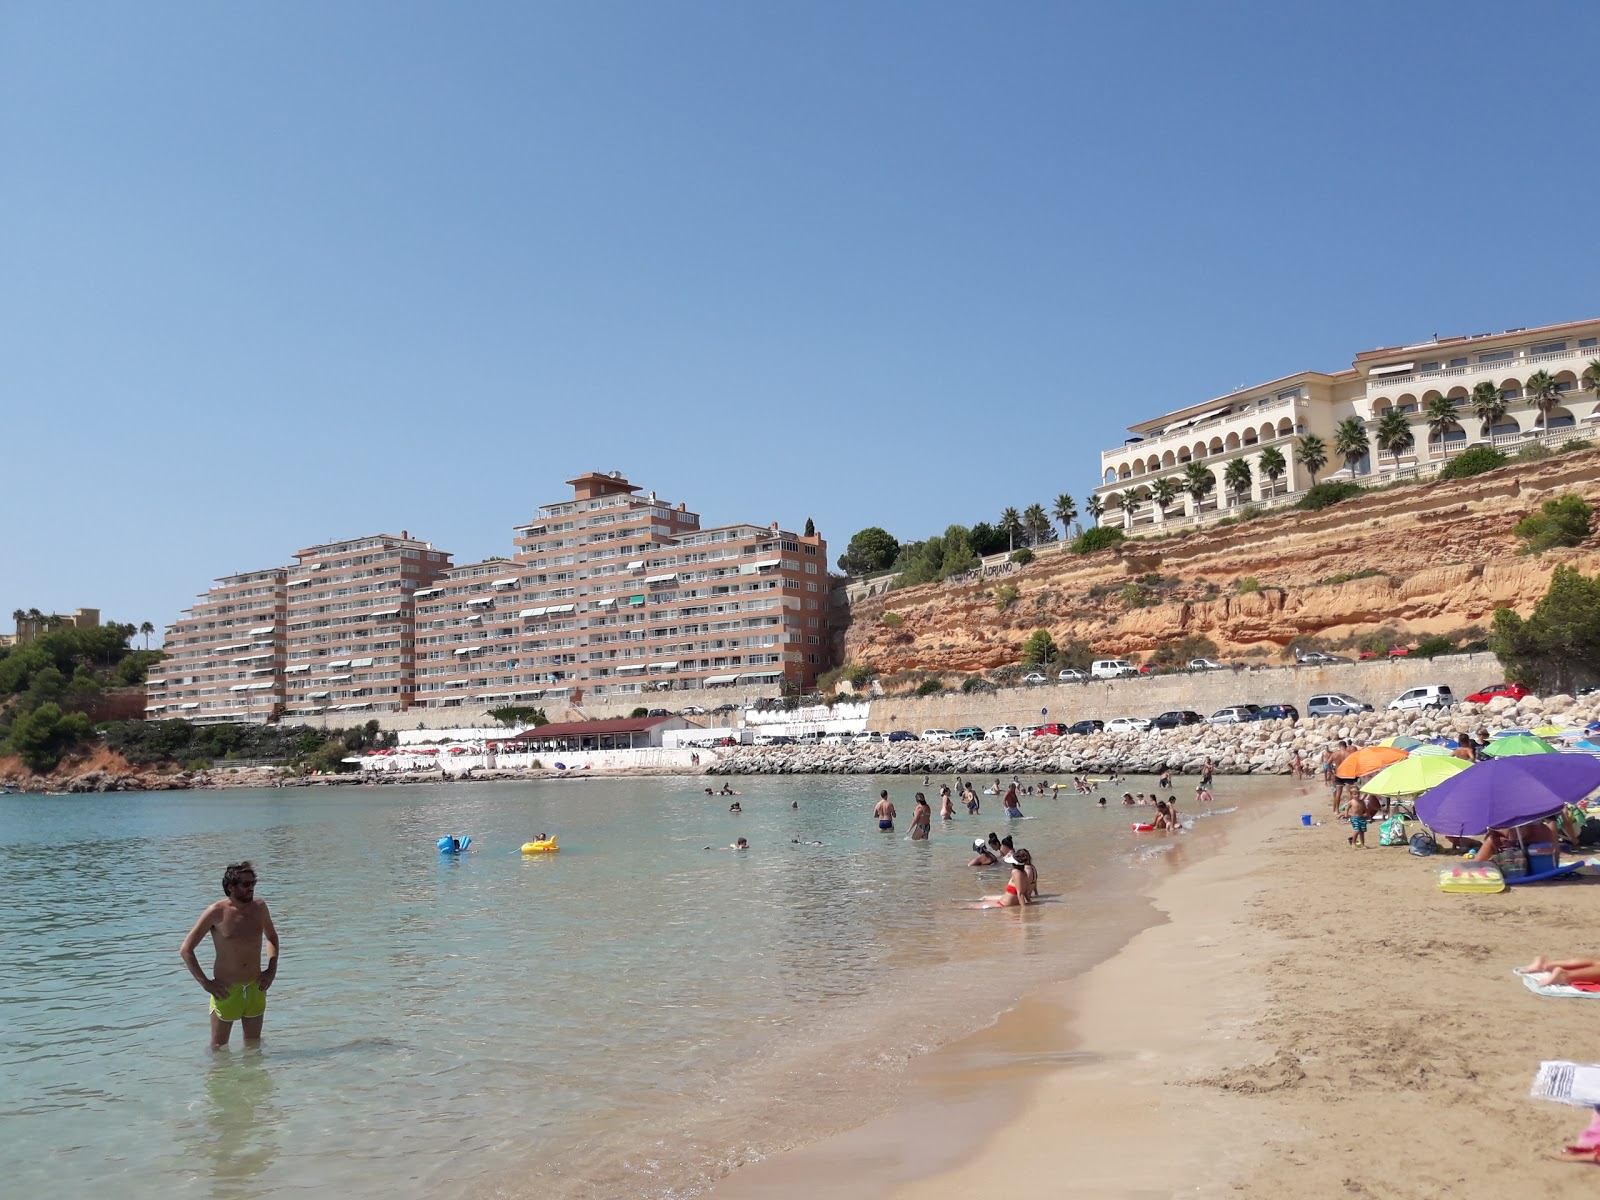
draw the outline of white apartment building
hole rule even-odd
[[[1334,450],[1335,431],[1342,421],[1355,416],[1366,426],[1371,449],[1354,467],[1354,478],[1368,483],[1438,471],[1452,456],[1477,443],[1512,451],[1531,440],[1554,446],[1591,432],[1600,421],[1600,400],[1591,384],[1600,371],[1600,319],[1542,327],[1446,338],[1361,352],[1350,369],[1336,373],[1302,372],[1199,403],[1129,426],[1131,436],[1122,446],[1101,452],[1100,484],[1094,489],[1105,510],[1100,523],[1147,529],[1181,519],[1201,519],[1249,503],[1279,503],[1304,491],[1314,480],[1295,454],[1301,438],[1313,434],[1324,443],[1328,460],[1316,479],[1353,474]],[[1198,502],[1181,489],[1163,513],[1153,500],[1152,488],[1160,478],[1180,479],[1190,463],[1200,463],[1215,477],[1212,491]],[[1407,416],[1412,444],[1397,454],[1378,449],[1375,434],[1378,421],[1392,409]],[[1495,385],[1507,411],[1489,430],[1476,415],[1473,390],[1485,382]],[[1555,402],[1544,418],[1526,393],[1529,377],[1544,371],[1554,382]],[[1225,484],[1224,473],[1239,458],[1251,465],[1250,487],[1236,492]],[[1283,460],[1275,480],[1263,467],[1274,448]],[[1456,420],[1441,422],[1440,397],[1456,410]]]

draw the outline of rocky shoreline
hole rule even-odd
[[[1553,724],[1581,727],[1600,716],[1600,696],[1555,698],[1495,699],[1487,705],[1461,704],[1445,711],[1409,712],[1380,711],[1349,716],[1265,721],[1226,726],[1199,725],[1138,733],[1071,736],[1030,736],[1004,741],[902,742],[870,746],[844,745],[741,747],[722,752],[706,772],[715,775],[799,774],[961,774],[973,776],[1019,774],[1198,774],[1209,759],[1218,775],[1289,774],[1295,752],[1312,769],[1329,742],[1347,739],[1359,748],[1397,734],[1424,740]]]

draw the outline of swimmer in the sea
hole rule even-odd
[[[991,851],[986,841],[981,838],[975,838],[973,842],[974,856],[968,866],[983,867],[995,865],[1000,859]]]
[[[742,808],[740,802],[736,800],[730,805],[729,812],[732,813],[742,813]]]
[[[877,819],[879,830],[893,830],[896,811],[888,796],[887,790],[882,790],[878,801],[872,815]]]
[[[949,821],[953,819],[954,813],[951,789],[947,784],[941,787],[941,809],[940,816],[942,821]]]
[[[824,845],[825,843],[819,840],[811,840],[802,842],[802,840],[798,838],[792,838],[791,840],[793,844],[798,844],[818,846]]]
[[[748,844],[747,839],[740,837],[731,845],[724,847],[714,847],[708,846],[704,848],[709,851],[713,849],[739,851],[744,851],[748,849]]]
[[[929,836],[931,825],[931,810],[922,792],[916,792],[910,836],[912,840],[926,840]]]
[[[720,795],[727,796],[735,794],[729,785],[725,783],[720,791]]]

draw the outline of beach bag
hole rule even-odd
[[[1433,855],[1437,850],[1437,843],[1433,835],[1427,832],[1420,832],[1410,837],[1408,848],[1410,854],[1421,857]]]
[[[1396,815],[1387,818],[1379,825],[1378,836],[1379,845],[1387,847],[1407,844],[1406,826],[1404,817]]]

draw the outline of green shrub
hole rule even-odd
[[[1593,508],[1575,493],[1565,493],[1559,497],[1545,501],[1538,512],[1530,514],[1512,528],[1516,536],[1527,539],[1522,552],[1537,554],[1546,549],[1579,545],[1588,537]]]
[[[1451,459],[1439,473],[1439,479],[1454,479],[1470,477],[1506,465],[1508,460],[1505,454],[1491,446],[1480,445],[1472,447]]]
[[[1049,631],[1041,628],[1034,631],[1022,646],[1021,663],[1027,667],[1047,666],[1054,661],[1057,655],[1057,648]]]
[[[1260,588],[1259,582],[1253,577],[1240,577],[1235,584],[1235,591],[1239,594],[1244,594],[1258,592]]]
[[[1446,637],[1436,635],[1422,639],[1412,651],[1410,656],[1431,659],[1441,655],[1456,653],[1456,645],[1452,640]]]
[[[922,681],[915,689],[915,696],[929,696],[940,692],[945,689],[942,679],[934,678]]]
[[[1263,515],[1265,510],[1258,504],[1251,503],[1243,506],[1237,511],[1237,517],[1240,523],[1258,518]]]
[[[1130,583],[1124,586],[1118,594],[1119,601],[1126,607],[1131,609],[1143,607],[1152,602],[1144,593],[1139,585]]]
[[[877,674],[873,668],[864,664],[850,664],[843,669],[842,678],[856,688],[860,688],[870,684]]]
[[[885,626],[894,629],[900,629],[904,623],[904,619],[903,615],[897,612],[885,612],[879,615],[879,622]]]
[[[1010,561],[1017,564],[1024,565],[1028,564],[1034,561],[1035,555],[1032,549],[1028,547],[1021,547],[1011,553],[1009,557]]]
[[[1348,499],[1361,495],[1364,490],[1360,485],[1348,480],[1327,480],[1314,485],[1295,503],[1295,508],[1304,511],[1319,511]]]
[[[961,687],[962,694],[991,693],[998,690],[996,685],[988,680],[977,677],[972,677],[964,681]]]
[[[647,717],[648,713],[648,707],[640,706],[634,708],[630,714],[630,719],[639,719]]]
[[[1563,442],[1559,449],[1560,454],[1584,450],[1592,449],[1594,444],[1591,440],[1584,438],[1573,438]]]
[[[1530,442],[1519,448],[1515,456],[1516,461],[1525,463],[1541,461],[1551,457],[1555,454],[1550,448],[1539,442]]]
[[[1073,553],[1086,554],[1112,547],[1125,540],[1126,536],[1122,529],[1113,526],[1097,526],[1081,533],[1071,544],[1070,548]]]
[[[1002,585],[995,589],[994,596],[997,610],[1003,612],[1010,608],[1019,595],[1018,589],[1009,585]]]

